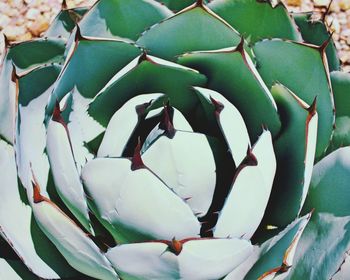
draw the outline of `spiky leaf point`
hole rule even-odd
[[[38,227],[33,218],[31,209],[27,202],[26,194],[20,191],[21,187],[18,184],[15,157],[15,153],[12,146],[0,140],[0,167],[2,176],[1,193],[1,197],[2,201],[0,205],[0,234],[11,246],[23,263],[38,276],[43,278],[56,279],[63,277],[73,276],[77,275],[68,265],[48,240]],[[6,270],[1,270],[0,275],[3,276],[2,273]],[[4,279],[12,279],[4,276]]]
[[[338,71],[331,72],[331,79],[334,95],[335,104],[336,108],[336,114],[335,129],[331,141],[330,145],[327,150],[327,154],[335,150],[340,147],[349,146],[350,144],[350,108],[348,100],[350,96],[349,94],[350,90],[350,74]]]
[[[160,129],[163,131],[162,135],[151,144],[142,155],[143,163],[152,171],[172,190],[188,204],[196,216],[201,217],[205,215],[210,207],[214,192],[216,183],[215,162],[211,148],[204,134],[182,131],[178,131],[178,127],[174,126],[174,131],[172,135],[169,135],[166,130]],[[161,161],[167,164],[159,163],[159,155],[161,155]],[[171,120],[164,120],[169,122]]]
[[[265,1],[251,0],[238,1],[230,0],[214,0],[207,6],[211,9],[239,31],[247,40],[248,42],[253,43],[265,38],[279,38],[300,41],[302,40],[299,32],[293,20],[288,13],[287,9],[281,1],[273,1],[269,0]]]
[[[94,214],[99,216],[104,220],[111,224],[109,228],[114,236],[117,236],[117,242],[123,242],[143,241],[153,239],[170,239],[174,237],[181,239],[190,236],[195,237],[199,235],[200,225],[191,210],[182,199],[175,194],[156,176],[145,168],[139,153],[141,148],[139,145],[135,150],[135,154],[132,160],[124,158],[98,158],[86,164],[82,172],[82,178],[89,195],[94,198],[94,203],[98,212]]]
[[[152,55],[165,59],[174,61],[176,56],[190,51],[207,50],[211,50],[238,45],[240,41],[240,37],[237,31],[206,7],[201,0],[191,6],[181,11],[175,15],[155,25],[145,32],[142,35],[136,42],[148,51]],[[211,37],[211,40],[208,40],[208,33]],[[246,50],[250,52],[249,48],[245,46]]]
[[[112,37],[127,38],[136,40],[146,29],[164,19],[174,15],[171,11],[156,1],[150,0],[100,0],[93,6],[80,22],[81,29],[84,36],[88,36],[106,38],[114,38]]]
[[[126,146],[132,134],[140,120],[146,112],[147,108],[151,106],[155,101],[163,96],[163,94],[156,94],[151,94],[139,95],[131,99],[124,104],[113,116],[109,122],[105,133],[97,154],[98,157],[121,157]]]
[[[264,219],[264,225],[285,226],[296,218],[300,212],[306,197],[311,177],[314,160],[317,134],[318,116],[316,112],[316,99],[310,106],[300,99],[288,89],[278,83],[272,89],[272,93],[276,101],[281,116],[282,126],[281,134],[275,141],[274,146],[277,162],[277,169],[270,200]]]
[[[97,121],[101,124],[106,127],[110,119],[117,110],[129,99],[141,93],[150,93],[159,92],[164,93],[171,102],[172,106],[176,107],[184,114],[186,118],[191,115],[193,120],[193,112],[199,102],[190,87],[194,85],[197,86],[204,86],[206,82],[206,77],[195,70],[151,56],[144,54],[137,58],[115,75],[100,92],[92,102],[89,107],[89,114]]]
[[[84,98],[93,98],[113,76],[116,73],[126,65],[131,60],[141,53],[139,48],[129,42],[111,39],[92,39],[81,37],[80,33],[78,28],[76,35],[75,42],[70,46],[70,50],[64,66],[50,98],[47,110],[47,113],[50,117],[55,106],[56,100],[60,100],[75,87]],[[103,69],[103,71],[96,71],[96,69]]]
[[[144,243],[128,244],[123,245],[112,248],[107,252],[107,256],[113,264],[122,277],[140,279],[208,279],[220,279],[235,268],[248,257],[252,250],[252,247],[249,241],[237,239],[187,239],[183,240],[178,240],[180,250],[173,252],[170,247],[173,241],[157,241]]]
[[[189,6],[195,2],[197,1],[195,0],[155,0],[157,1],[164,5],[165,5],[171,10],[175,12],[177,12]],[[206,4],[208,1],[206,0],[201,1]]]
[[[219,92],[239,110],[246,124],[250,137],[251,141],[255,142],[261,133],[261,128],[263,124],[270,130],[273,136],[276,136],[280,128],[280,122],[275,103],[270,92],[261,78],[248,54],[243,50],[243,40],[237,47],[211,51],[203,51],[188,53],[179,57],[178,62],[184,65],[198,70],[208,78],[208,87]]]
[[[310,43],[316,45],[321,45],[327,40],[328,40],[331,35],[329,31],[325,22],[321,20],[314,20],[312,17],[312,13],[308,12],[309,13],[296,13],[292,15],[295,21],[298,26],[303,38],[305,42]],[[330,72],[331,71],[340,70],[340,62],[335,45],[332,38],[330,42],[326,48],[326,53]]]
[[[276,160],[273,150],[271,134],[265,130],[252,149],[248,149],[247,155],[237,170],[235,176],[232,188],[227,198],[223,208],[219,215],[218,221],[214,230],[214,236],[219,237],[223,237],[227,236],[232,237],[250,239],[258,227],[263,217],[269,198],[276,169]],[[255,195],[252,197],[252,192]]]
[[[334,120],[334,109],[333,94],[330,85],[330,80],[324,50],[324,46],[320,47],[287,41],[275,40],[266,40],[255,44],[254,49],[258,65],[258,70],[268,87],[271,87],[275,82],[279,82],[287,87],[308,104],[312,104],[317,95],[317,110],[319,117],[319,122],[317,140],[316,158],[320,158],[324,153],[329,144],[331,136]]]

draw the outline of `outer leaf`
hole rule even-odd
[[[0,278],[3,279],[20,280],[24,279],[29,280],[35,280],[38,278],[33,274],[19,261],[8,260],[1,258],[0,259]]]
[[[124,242],[142,241],[156,239],[162,239],[171,240],[173,237],[181,239],[187,237],[198,237],[200,228],[200,224],[184,201],[175,194],[156,176],[148,170],[143,168],[132,171],[132,163],[129,159],[117,158],[98,158],[88,163],[84,168],[82,172],[82,178],[88,192],[93,199],[97,211],[97,215],[110,224],[108,228],[115,237],[117,242]]]
[[[336,273],[343,263],[346,257],[346,253],[350,248],[350,217],[336,217],[329,213],[315,213],[305,230],[296,250],[295,262],[295,266],[292,270],[288,279],[298,280],[302,278],[303,279],[317,280],[322,279],[330,279]]]
[[[106,126],[113,115],[126,101],[141,93],[149,93],[160,92],[166,94],[170,100],[171,105],[179,109],[185,116],[193,119],[193,112],[198,102],[196,96],[189,86],[205,86],[206,78],[195,70],[174,63],[170,63],[164,60],[155,57],[143,55],[133,61],[113,77],[110,81],[101,91],[92,102],[89,107],[89,114],[102,125]]]
[[[311,214],[305,216],[296,220],[285,228],[284,230],[277,235],[263,243],[256,253],[256,258],[257,260],[244,278],[246,280],[265,279],[263,280],[272,279],[281,279],[277,276],[281,275],[283,280],[288,275],[290,267],[294,264],[297,269],[298,267],[294,258],[301,237],[309,221]],[[233,272],[231,276],[233,276],[235,272]],[[226,278],[230,280],[234,278]]]
[[[27,267],[36,274],[42,278],[55,279],[62,277],[76,275],[52,245],[38,228],[32,216],[32,211],[30,207],[25,204],[26,199],[24,194],[20,192],[20,187],[17,182],[17,175],[14,148],[0,139],[0,167],[2,176],[1,191],[1,197],[2,201],[0,205],[0,234],[12,247],[16,253]],[[2,268],[0,274],[6,272]],[[3,277],[3,279],[12,279],[14,278]]]
[[[350,96],[349,94],[350,90],[350,74],[338,71],[331,72],[331,77],[332,85],[334,93],[334,97],[336,108],[336,119],[335,128],[330,145],[327,151],[329,153],[337,149],[337,148],[350,145],[350,106],[348,101]]]
[[[339,270],[335,273],[331,279],[334,280],[339,280],[346,279],[347,276],[350,275],[350,258],[348,253],[343,263],[339,268]]]
[[[89,11],[80,22],[81,29],[84,36],[103,37],[101,38],[110,37],[119,37],[128,38],[135,40],[139,37],[141,33],[154,24],[174,14],[165,7],[155,1],[151,0],[100,0]]]
[[[317,110],[319,117],[319,125],[318,129],[316,157],[322,156],[330,141],[334,119],[334,112],[333,95],[330,86],[330,81],[327,72],[327,65],[325,64],[325,55],[322,49],[317,47],[288,41],[276,40],[266,40],[255,44],[254,49],[259,67],[258,70],[268,87],[271,87],[275,82],[279,82],[286,86],[308,104],[311,104],[317,95]]]
[[[113,248],[106,254],[122,277],[134,279],[175,279],[201,279],[205,280],[214,279],[220,279],[246,259],[252,251],[252,247],[248,241],[237,239],[189,239],[176,242],[181,243],[181,251],[176,253],[170,251],[167,243],[172,243],[162,241],[121,245]]]
[[[176,15],[165,20],[154,26],[142,34],[137,43],[146,49],[151,54],[169,60],[174,60],[176,55],[179,55],[189,51],[204,50],[211,50],[238,45],[240,37],[236,30],[235,30],[201,3],[203,1],[198,2],[176,14]],[[210,34],[210,40],[208,40],[208,34]]]
[[[309,106],[286,88],[281,85],[275,85],[272,89],[272,93],[275,99],[281,115],[282,127],[281,133],[275,141],[274,145],[277,161],[277,170],[269,205],[264,220],[267,225],[285,226],[296,218],[300,212],[305,200],[310,182],[315,154],[318,116],[316,112],[316,102]]]
[[[288,13],[287,9],[281,1],[275,1],[269,0],[265,1],[251,0],[236,1],[232,0],[214,0],[208,5],[211,9],[225,20],[232,26],[238,30],[247,40],[249,42],[253,43],[262,39],[269,38],[280,38],[301,41],[301,37],[293,20]]]
[[[295,21],[298,26],[303,38],[305,42],[320,46],[329,39],[331,35],[324,21],[320,20],[312,20],[312,13],[308,12],[309,13],[296,13],[292,15]],[[326,53],[330,72],[331,71],[340,70],[340,62],[334,42],[331,38],[326,49]]]
[[[178,61],[179,63],[198,70],[208,78],[208,87],[219,92],[239,110],[245,122],[252,142],[256,141],[261,133],[263,125],[267,127],[271,132],[273,136],[276,136],[280,128],[280,122],[276,105],[270,92],[262,80],[249,56],[243,49],[241,44],[235,48],[228,48],[214,51],[198,52],[194,52],[186,54],[180,57]]]
[[[350,147],[345,147],[337,150],[328,155],[315,165],[310,186],[310,190],[304,205],[304,212],[311,208],[315,208],[316,212],[325,212],[330,213],[336,216],[350,216],[350,206],[349,208],[350,192],[349,184],[350,178]]]
[[[52,120],[49,122],[47,130],[47,151],[51,169],[58,194],[59,194],[65,204],[74,215],[85,228],[87,230],[93,234],[94,232],[91,226],[85,194],[83,188],[77,168],[72,148],[71,141],[67,127],[60,114],[60,109],[58,104],[54,113]]]
[[[60,100],[75,87],[84,98],[93,98],[97,93],[108,81],[113,75],[121,69],[131,60],[139,54],[140,50],[134,45],[124,41],[108,39],[95,40],[91,39],[81,38],[78,30],[75,41],[72,45],[63,69],[56,84],[53,93],[51,94],[46,114],[51,115],[55,106],[57,100]],[[95,69],[104,69],[98,71]]]
[[[66,7],[62,7],[61,11],[58,14],[51,23],[49,28],[46,30],[45,35],[47,37],[58,37],[60,36],[64,38],[68,38],[75,27],[76,25],[84,14],[88,11],[88,8],[81,8],[67,9]]]
[[[105,256],[92,240],[71,220],[50,200],[40,194],[40,188],[37,182],[33,181],[33,198],[30,199],[31,204],[35,218],[39,226],[68,262],[73,267],[79,271],[90,276],[100,279],[113,280],[119,279],[116,273],[108,260]]]

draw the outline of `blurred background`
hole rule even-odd
[[[49,26],[55,15],[60,11],[62,0],[0,0],[0,35],[4,33],[10,41],[19,41],[28,40],[35,37],[39,37]],[[329,14],[326,19],[332,31],[334,31],[333,38],[335,41],[344,70],[350,72],[350,0],[333,0],[329,8]],[[330,3],[330,0],[283,0],[291,11],[315,11],[319,16],[325,12]],[[68,8],[80,6],[92,6],[96,0],[65,0]],[[0,36],[0,55],[4,47],[3,36]]]

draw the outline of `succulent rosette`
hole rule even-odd
[[[19,43],[7,42],[0,72],[0,165],[1,169],[0,240],[0,279],[235,279],[346,279],[349,264],[350,236],[350,194],[349,190],[350,174],[350,75],[341,71],[335,48],[325,23],[306,14],[289,14],[281,2],[247,0],[181,1],[127,0],[100,0],[90,8],[69,9],[64,5],[43,38]]]

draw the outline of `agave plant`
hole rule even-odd
[[[350,235],[350,109],[349,105],[350,75],[341,71],[335,48],[324,20],[314,20],[310,14],[289,14],[282,2],[247,0],[217,0],[211,1],[171,0],[160,3],[153,0],[100,0],[91,8],[68,9],[65,4],[43,38],[19,43],[7,42],[0,72],[0,165],[1,169],[0,240],[0,279],[235,279],[346,279],[349,265]]]

